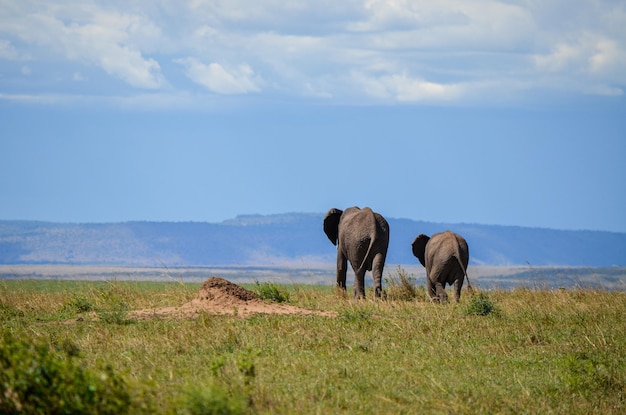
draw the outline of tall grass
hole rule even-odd
[[[385,290],[386,298],[390,300],[397,300],[408,301],[417,300],[422,301],[426,300],[426,293],[423,286],[416,286],[416,277],[406,272],[402,267],[398,266],[396,269],[395,273],[390,274],[385,280],[387,288]]]
[[[528,289],[483,292],[483,296],[463,296],[459,304],[437,305],[423,299],[409,300],[401,299],[373,300],[357,301],[338,295],[332,287],[282,286],[291,304],[337,312],[336,318],[307,315],[257,315],[247,318],[225,315],[202,314],[192,319],[159,318],[150,320],[132,320],[126,314],[119,320],[96,319],[100,313],[115,310],[115,304],[124,304],[128,310],[182,305],[194,296],[200,286],[163,283],[92,283],[0,281],[0,322],[3,337],[9,333],[22,344],[44,344],[52,355],[66,359],[67,345],[72,345],[72,361],[91,374],[106,372],[123,380],[129,394],[129,412],[177,414],[221,413],[245,414],[384,413],[514,413],[613,414],[626,413],[626,293],[586,290],[549,290]],[[475,306],[480,311],[492,307],[498,312],[470,312]]]

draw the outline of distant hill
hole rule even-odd
[[[322,231],[323,213],[288,213],[273,215],[244,215],[219,223],[183,222],[134,222],[99,224],[71,224],[25,221],[0,221],[0,264],[76,264],[138,266],[200,266],[233,265],[241,266],[296,265],[308,267],[335,262],[335,249]],[[387,264],[417,264],[409,248],[413,239],[419,233],[429,234],[449,229],[461,234],[466,238],[470,247],[470,263],[476,265],[551,265],[605,267],[626,265],[626,233],[618,233],[595,231],[567,231],[546,229],[472,224],[448,224],[389,218],[391,236]]]

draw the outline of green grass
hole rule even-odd
[[[257,315],[247,318],[201,314],[196,319],[171,319],[135,320],[128,318],[128,310],[180,305],[195,297],[200,284],[119,282],[0,281],[0,339],[14,339],[14,346],[35,344],[48,349],[39,352],[46,360],[66,369],[63,382],[71,383],[72,377],[100,379],[103,373],[123,384],[128,393],[128,413],[198,414],[203,413],[245,414],[394,413],[466,414],[489,413],[626,414],[626,292],[525,289],[483,292],[479,297],[463,293],[460,304],[437,305],[427,301],[420,286],[416,296],[402,294],[410,291],[401,275],[397,284],[402,293],[385,301],[374,301],[370,291],[367,300],[359,302],[336,293],[334,287],[291,285],[272,286],[294,305],[337,312],[337,318],[295,315]],[[85,371],[74,375],[75,365]]]

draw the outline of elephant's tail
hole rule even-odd
[[[462,263],[462,262],[459,257],[455,255],[460,266],[463,271],[465,278],[467,279],[468,287],[469,292],[473,292],[474,290],[471,283],[470,282],[467,272]]]
[[[359,271],[363,270],[365,266],[366,267],[367,267],[368,259],[370,255],[372,248],[375,242],[375,238],[373,236],[371,239],[370,237],[370,242],[366,253],[364,257],[362,262],[359,267]],[[368,269],[366,268],[365,268],[366,270]]]
[[[369,208],[364,208],[362,212],[367,212],[369,223],[368,222],[369,229],[375,230],[369,234],[370,239],[368,248],[364,257],[358,269],[360,272],[370,270],[371,266],[372,259],[370,259],[370,256],[375,243],[377,242],[378,236],[378,232],[380,232],[379,226],[377,222],[376,214]]]
[[[468,276],[466,268],[462,262],[460,252],[460,248],[457,242],[456,248],[457,247],[456,251],[454,255],[463,271],[464,275],[467,280],[468,286],[468,290],[469,292],[473,292],[474,290]]]

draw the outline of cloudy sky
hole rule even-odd
[[[131,220],[220,221],[242,213],[325,212],[329,207],[370,206],[384,215],[440,222],[461,222],[626,232],[626,3],[622,1],[447,0],[291,1],[260,0],[0,1],[0,218],[74,222],[106,222]]]

